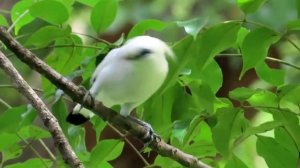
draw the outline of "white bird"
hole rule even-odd
[[[97,100],[102,102],[105,106],[109,108],[115,105],[120,105],[121,107],[120,114],[125,117],[129,115],[133,109],[145,102],[148,99],[161,87],[168,73],[168,66],[167,57],[174,58],[174,54],[167,44],[156,38],[148,36],[139,36],[129,40],[121,47],[111,50],[95,70],[92,76],[91,81],[92,86],[89,90],[90,94]],[[77,104],[67,118],[68,121],[76,125],[81,124],[95,115],[86,109],[82,108],[81,104]]]

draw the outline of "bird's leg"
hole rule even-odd
[[[82,103],[83,102],[87,101],[88,96],[93,97],[93,96],[90,92],[90,91],[86,89],[82,86],[80,86],[80,90],[81,89],[85,91],[85,95],[84,95],[83,99]],[[91,98],[91,103],[94,104],[93,98],[92,100]],[[81,107],[82,109],[82,106]]]
[[[161,139],[154,131],[150,124],[147,123],[143,121],[131,116],[127,116],[127,118],[136,123],[144,127],[145,128],[147,133],[141,138],[144,140],[144,147],[141,149],[143,150],[147,147],[154,141],[160,141]]]

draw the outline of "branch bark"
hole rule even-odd
[[[147,133],[147,128],[143,127],[132,120],[129,120],[110,109],[105,107],[102,103],[94,99],[88,93],[88,97],[83,102],[83,98],[86,94],[86,91],[80,87],[71,82],[54,70],[41,60],[34,54],[20,44],[2,27],[0,27],[0,39],[11,51],[15,53],[17,57],[29,66],[37,71],[48,79],[52,83],[62,90],[68,95],[76,102],[82,104],[86,108],[92,111],[97,115],[103,119],[110,122],[114,125],[123,129],[129,132],[134,136],[143,142],[147,142],[150,138]],[[189,154],[185,153],[179,149],[168,144],[162,140],[158,140],[153,142],[148,146],[162,156],[169,157],[183,165],[183,166],[195,168],[210,168],[210,167],[196,158],[196,157]]]
[[[47,107],[39,97],[18,72],[7,57],[0,51],[0,66],[12,80],[16,85],[19,91],[20,92],[28,99],[34,108],[38,111],[39,115],[42,120],[44,124],[48,129],[50,133],[51,133],[55,143],[63,157],[63,158],[67,164],[74,168],[85,168],[77,157],[75,153],[72,149],[65,136],[61,129],[57,120],[52,114]]]

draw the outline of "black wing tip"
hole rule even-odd
[[[88,118],[87,118],[81,114],[79,113],[74,114],[70,113],[69,114],[66,119],[67,121],[68,122],[74,125],[80,125],[88,121],[90,119]]]

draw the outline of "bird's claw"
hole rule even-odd
[[[143,150],[147,147],[152,143],[156,141],[157,142],[161,141],[161,139],[154,131],[150,124],[147,123],[134,117],[128,116],[130,119],[138,124],[143,126],[146,130],[146,134],[142,137],[142,139],[144,143],[144,145],[142,149]]]

